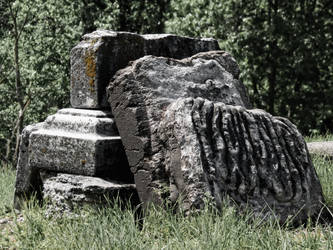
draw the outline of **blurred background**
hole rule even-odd
[[[221,48],[234,56],[242,70],[241,79],[247,87],[254,107],[263,109],[274,115],[286,117],[296,124],[303,135],[315,135],[333,132],[333,0],[190,0],[20,0],[0,0],[0,164],[16,165],[20,133],[25,125],[42,121],[50,114],[64,107],[69,107],[69,89],[70,85],[69,66],[70,50],[78,43],[82,35],[98,29],[104,29],[142,33],[170,33],[195,37],[212,37],[218,40]]]

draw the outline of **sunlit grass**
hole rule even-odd
[[[86,207],[77,211],[78,216],[58,218],[45,216],[46,208],[37,206],[31,201],[22,212],[23,221],[17,221],[18,214],[14,211],[6,212],[12,203],[13,197],[14,170],[0,169],[0,183],[1,187],[0,198],[0,205],[1,217],[9,217],[13,221],[5,226],[0,226],[0,249],[6,248],[19,249],[275,249],[333,249],[333,227],[329,226],[310,224],[304,227],[292,228],[282,227],[273,221],[263,223],[257,220],[252,220],[251,214],[238,215],[234,208],[225,206],[220,213],[208,206],[201,214],[186,217],[181,214],[175,214],[168,210],[153,208],[146,214],[142,229],[139,228],[135,221],[134,211],[128,209],[122,210],[117,206],[96,210]],[[329,206],[333,206],[333,161],[314,155],[312,159],[321,182],[326,201]]]
[[[2,215],[12,207],[13,199],[14,189],[15,171],[14,171],[8,167],[0,167],[0,216]]]
[[[330,134],[328,133],[323,135],[315,134],[305,137],[306,142],[310,142],[325,141],[333,141],[333,134]]]

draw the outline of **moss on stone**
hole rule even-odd
[[[94,92],[95,90],[95,82],[96,70],[95,53],[92,49],[88,49],[85,55],[84,61],[85,60],[86,75],[90,78],[89,81],[89,88],[91,92]]]

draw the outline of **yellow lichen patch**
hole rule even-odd
[[[90,40],[90,45],[93,46],[94,46],[94,44],[99,40],[96,38]]]
[[[84,57],[85,62],[86,74],[90,79],[89,80],[89,87],[91,92],[93,92],[95,90],[94,87],[94,82],[96,74],[96,68],[95,55],[94,51],[90,50],[88,50],[85,55],[85,59]]]

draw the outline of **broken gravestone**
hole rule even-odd
[[[128,62],[139,58],[148,55],[162,56],[170,58],[182,59],[203,51],[218,50],[219,46],[216,40],[212,39],[198,39],[173,35],[165,34],[140,35],[127,32],[116,32],[104,30],[100,30],[83,36],[83,40],[71,50],[71,107],[78,108],[109,109],[109,105],[107,101],[105,90],[111,78],[116,71],[127,66]]]
[[[133,181],[142,202],[161,204],[167,199],[173,202],[181,199],[184,211],[203,208],[205,197],[212,198],[219,207],[225,196],[229,196],[241,207],[250,207],[257,216],[272,216],[274,211],[282,223],[290,216],[300,222],[319,213],[323,202],[322,191],[305,144],[297,129],[286,119],[274,117],[263,111],[251,110],[245,87],[239,80],[239,71],[236,61],[227,53],[219,51],[202,52],[219,49],[215,39],[195,39],[170,35],[140,35],[124,32],[97,31],[84,36],[83,40],[71,51],[71,105],[75,108],[60,110],[44,122],[26,127],[22,134],[15,191],[15,202],[18,207],[20,199],[37,190],[43,189],[43,196],[63,205],[65,209],[72,207],[74,203],[102,203],[104,194],[111,198],[117,194],[136,198]],[[112,108],[112,115],[109,111],[105,88],[113,77],[108,90],[109,98]]]
[[[290,216],[294,221],[302,223],[308,218],[319,214],[324,202],[320,183],[306,147],[306,143],[294,125],[286,119],[279,117],[274,117],[261,110],[247,110],[243,107],[229,105],[219,102],[213,102],[199,98],[177,99],[179,100],[170,105],[161,122],[159,132],[162,136],[161,141],[166,148],[165,163],[166,168],[170,170],[170,183],[175,187],[169,196],[175,199],[180,195],[184,196],[184,209],[201,208],[207,194],[221,207],[224,196],[228,196],[242,208],[249,208],[256,216],[267,217],[273,217],[272,211],[276,212],[276,217],[283,224]]]
[[[21,138],[20,153],[18,162],[15,189],[15,207],[19,207],[22,198],[41,188],[42,183],[38,173],[42,170],[53,172],[75,174],[89,176],[98,176],[126,183],[133,183],[133,177],[129,169],[127,159],[116,127],[114,121],[110,112],[106,111],[96,110],[74,109],[69,108],[60,110],[54,115],[49,116],[44,122],[28,126],[23,131]]]
[[[276,216],[282,224],[291,216],[298,222],[304,222],[307,218],[319,214],[324,201],[320,184],[303,139],[294,125],[285,119],[272,116],[262,110],[247,110],[249,104],[244,85],[238,80],[239,72],[236,62],[229,54],[219,51],[202,53],[182,60],[150,56],[144,57],[133,62],[126,68],[118,71],[108,87],[109,100],[135,181],[136,187],[140,198],[146,205],[150,203],[162,204],[166,199],[174,203],[178,200],[182,200],[182,209],[188,212],[203,207],[205,198],[212,198],[218,206],[222,203],[223,197],[228,196],[238,204],[240,208],[247,207],[251,208],[255,215],[266,218]]]
[[[116,127],[107,101],[105,89],[110,79],[117,70],[126,66],[130,60],[136,59],[148,54],[178,58],[188,57],[198,52],[219,49],[217,41],[213,39],[197,39],[164,34],[148,35],[141,35],[125,32],[116,32],[101,30],[83,36],[83,40],[71,50],[71,104],[73,108],[60,110],[54,115],[48,117],[45,122],[28,126],[24,130],[21,137],[20,151],[15,188],[15,207],[19,208],[22,200],[28,197],[34,192],[44,189],[44,193],[51,193],[52,186],[56,190],[59,185],[64,182],[64,178],[52,178],[52,181],[40,177],[40,172],[47,172],[47,176],[57,173],[63,173],[75,175],[90,176],[83,181],[92,180],[98,177],[109,179],[110,185],[115,181],[122,182],[118,190],[121,195],[121,188],[126,189],[128,184],[134,184],[133,175],[130,171],[125,153]],[[98,190],[104,188],[98,185],[89,190],[97,196],[101,195]],[[74,183],[78,178],[67,179]],[[75,187],[81,189],[82,184]],[[76,189],[69,189],[73,193]],[[95,183],[101,183],[96,180]]]

